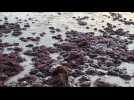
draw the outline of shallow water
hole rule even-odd
[[[42,37],[39,43],[31,43],[35,45],[40,45],[53,46],[53,43],[58,42],[50,37],[54,35],[54,34],[49,32],[49,31],[48,27],[51,26],[62,29],[61,30],[61,32],[55,34],[61,34],[65,39],[65,31],[70,30],[77,30],[81,32],[83,32],[94,31],[94,27],[97,27],[98,29],[102,29],[102,25],[106,25],[107,22],[109,22],[118,27],[123,28],[127,31],[127,30],[130,31],[131,34],[134,34],[134,26],[132,25],[127,26],[117,21],[113,22],[112,19],[110,19],[105,16],[102,15],[106,14],[104,15],[109,15],[109,13],[107,12],[61,12],[61,15],[59,15],[55,12],[41,12],[43,13],[35,12],[1,12],[0,14],[0,18],[2,18],[5,16],[7,16],[9,18],[9,22],[16,22],[15,17],[18,17],[22,19],[23,20],[28,19],[29,17],[39,20],[35,23],[33,24],[29,24],[31,25],[30,29],[27,30],[23,32],[22,36],[19,37],[21,37],[34,36],[30,33],[36,32],[38,34],[34,35],[36,36],[40,35],[38,33],[44,32],[48,33],[43,37]],[[22,63],[22,64],[24,67],[24,71],[17,75],[9,79],[8,83],[13,81],[17,81],[17,79],[24,76],[24,75],[29,73],[29,70],[33,68],[33,66],[31,61],[31,57],[26,56],[22,54],[20,55],[27,59],[26,62]],[[88,31],[85,27],[86,26],[80,26],[76,23],[78,22],[72,18],[74,16],[76,17],[81,16],[79,17],[85,16],[89,16],[89,19],[84,20],[87,21],[90,28]],[[6,41],[11,43],[18,42],[20,43],[20,48],[21,46],[24,50],[24,51],[28,49],[28,48],[24,46],[28,44],[23,42],[21,42],[18,38],[12,37],[14,36],[9,35],[9,37],[3,37],[2,40],[6,42]],[[132,62],[131,64],[127,63],[122,63],[120,67],[126,67],[129,74],[133,74],[134,72],[134,65]],[[124,82],[126,82],[118,77],[109,77],[105,79],[108,81],[110,80],[111,82],[123,84],[125,86],[126,86]],[[130,14],[129,12],[119,12],[125,17],[134,19],[134,14]],[[134,48],[134,42],[133,44],[129,44],[128,47],[129,50],[133,50]],[[101,35],[101,33],[97,31],[95,31],[96,34],[94,35]],[[56,58],[58,54],[55,54],[50,56],[54,57],[56,60]],[[92,77],[94,81],[96,78],[96,77]],[[106,21],[103,23],[101,23],[102,20]],[[6,53],[9,53],[9,51],[5,50]],[[95,20],[91,20],[91,18],[97,19]],[[65,29],[67,27],[70,29]],[[134,83],[133,79],[132,79],[133,83],[134,85]],[[121,24],[120,26],[117,24]],[[131,85],[132,83],[132,82],[130,83]],[[76,80],[77,82],[77,79]]]

